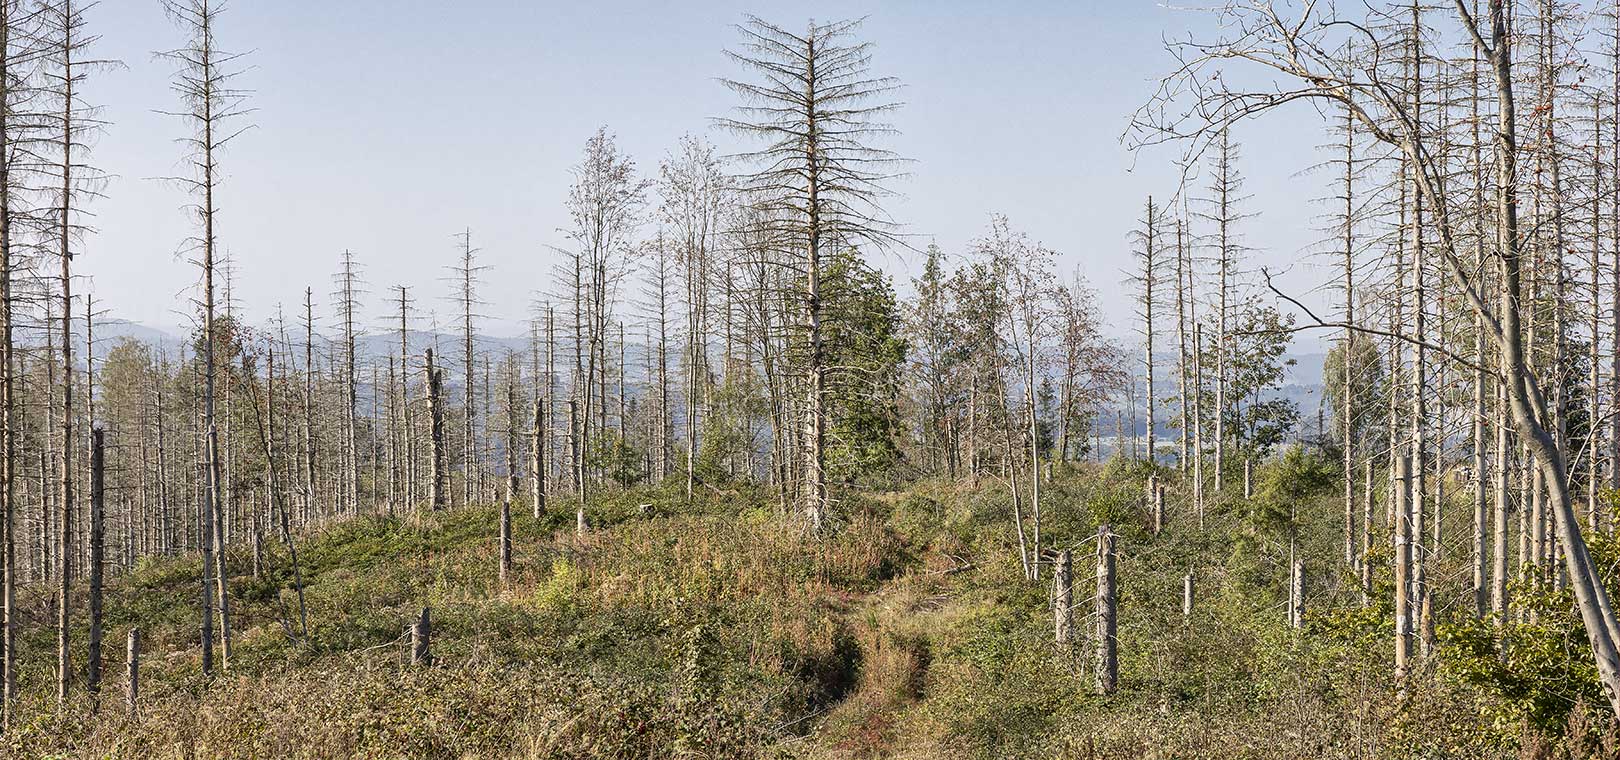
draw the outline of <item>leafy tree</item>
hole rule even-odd
[[[1284,440],[1298,422],[1299,411],[1295,403],[1277,395],[1289,369],[1297,363],[1287,355],[1292,339],[1293,315],[1285,316],[1274,307],[1249,298],[1239,311],[1228,361],[1230,376],[1229,392],[1230,405],[1226,411],[1226,428],[1239,447],[1262,457]]]

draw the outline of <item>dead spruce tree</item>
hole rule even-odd
[[[16,413],[14,333],[15,327],[15,279],[19,260],[12,241],[16,233],[14,211],[19,201],[19,184],[23,174],[14,164],[12,146],[20,142],[24,127],[16,116],[28,94],[22,67],[25,55],[30,55],[30,35],[21,27],[27,17],[20,0],[0,0],[0,511],[0,554],[4,554],[0,582],[0,602],[3,606],[3,633],[0,637],[0,704],[3,726],[9,729],[16,692],[17,563],[16,559],[17,507]]]
[[[829,504],[826,471],[826,362],[822,338],[823,303],[822,258],[828,245],[848,246],[864,241],[880,245],[893,240],[893,227],[878,204],[901,162],[897,155],[872,143],[895,132],[881,117],[897,108],[897,79],[870,75],[871,44],[853,39],[860,20],[808,24],[800,34],[751,15],[738,29],[743,41],[728,56],[758,80],[725,79],[721,81],[741,99],[733,117],[717,119],[721,127],[765,144],[738,157],[744,168],[738,182],[774,232],[777,243],[802,252],[801,328],[804,335],[800,363],[805,380],[803,512],[813,532],[823,531]]]
[[[1210,178],[1206,198],[1201,199],[1202,209],[1196,216],[1214,229],[1203,242],[1215,267],[1213,359],[1214,388],[1213,409],[1209,412],[1213,425],[1213,488],[1219,494],[1223,489],[1229,439],[1234,431],[1228,430],[1226,425],[1233,400],[1229,393],[1235,322],[1234,311],[1243,299],[1239,286],[1242,258],[1246,251],[1238,228],[1247,215],[1242,213],[1244,179],[1238,168],[1239,150],[1228,130],[1222,129],[1213,134],[1210,156]]]
[[[360,307],[359,297],[364,293],[357,263],[352,252],[345,248],[340,259],[340,271],[332,277],[336,289],[332,294],[340,331],[341,346],[342,412],[340,417],[341,435],[338,513],[351,516],[358,514],[360,509],[359,486],[361,468],[359,453],[359,433],[356,312]]]
[[[202,412],[204,476],[202,531],[203,575],[215,584],[213,601],[204,593],[202,632],[204,673],[212,673],[212,604],[217,603],[220,627],[221,669],[229,668],[231,642],[229,609],[219,507],[222,497],[215,395],[216,377],[215,345],[216,195],[220,184],[219,155],[245,128],[234,126],[250,111],[245,105],[245,93],[233,85],[242,55],[220,51],[215,40],[216,25],[226,5],[220,0],[165,0],[164,10],[187,37],[186,45],[160,55],[177,66],[171,88],[180,96],[182,110],[165,113],[181,119],[190,131],[180,141],[186,150],[186,173],[173,179],[195,199],[190,209],[199,231],[182,246],[201,270],[202,352],[203,389]]]
[[[60,326],[46,325],[47,330],[59,329],[61,369],[59,435],[53,446],[56,457],[58,523],[57,620],[58,627],[57,700],[65,700],[72,677],[69,658],[70,591],[75,572],[73,562],[80,548],[75,542],[74,516],[80,505],[74,482],[76,473],[73,344],[73,256],[87,229],[78,221],[84,202],[98,195],[102,177],[86,160],[89,139],[102,128],[95,108],[82,101],[81,89],[90,72],[111,64],[91,57],[89,49],[99,38],[87,32],[83,12],[88,4],[70,0],[54,0],[38,7],[38,54],[43,57],[41,74],[48,105],[44,105],[33,159],[48,167],[45,181],[54,184],[47,233],[57,259],[58,275],[54,294]]]
[[[1143,339],[1143,356],[1146,421],[1147,461],[1156,464],[1155,445],[1155,431],[1156,425],[1154,383],[1155,293],[1161,278],[1158,268],[1160,248],[1159,231],[1162,211],[1150,196],[1147,200],[1140,230],[1132,234],[1136,248],[1133,255],[1139,267],[1132,277],[1133,283],[1140,289],[1136,297]]]
[[[438,369],[434,361],[435,354],[433,348],[426,348],[424,355],[424,362],[429,410],[429,423],[431,462],[430,499],[431,508],[435,511],[444,509],[448,503],[445,447],[444,443],[443,386],[442,370]]]
[[[477,264],[477,257],[480,251],[472,245],[471,231],[467,229],[457,234],[458,248],[458,261],[451,269],[457,290],[453,298],[460,311],[462,331],[463,367],[463,448],[462,452],[463,484],[463,506],[469,506],[473,503],[477,479],[476,472],[481,465],[476,434],[477,398],[475,336],[475,320],[483,316],[476,311],[480,303],[477,292],[478,278],[487,267]]]

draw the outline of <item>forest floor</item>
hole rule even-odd
[[[791,757],[837,760],[946,757],[1177,758],[1599,756],[1614,733],[1594,724],[1526,734],[1523,714],[1502,709],[1460,678],[1437,678],[1397,705],[1386,662],[1384,610],[1349,602],[1355,592],[1329,576],[1314,583],[1307,631],[1289,630],[1279,608],[1285,549],[1232,511],[1196,530],[1182,509],[1162,536],[1147,532],[1139,473],[1090,467],[1046,487],[1043,543],[1075,549],[1076,644],[1063,651],[1051,644],[1050,576],[1024,581],[1004,487],[932,483],[841,498],[831,535],[814,540],[763,492],[709,492],[691,503],[675,490],[637,489],[592,501],[590,533],[574,536],[571,511],[556,507],[539,520],[514,506],[514,570],[504,584],[497,577],[496,509],[342,520],[297,537],[309,630],[301,629],[287,552],[270,540],[257,573],[245,546],[229,555],[234,638],[227,668],[204,677],[196,644],[201,578],[196,555],[146,561],[113,579],[106,595],[106,684],[98,704],[77,684],[67,705],[54,703],[54,611],[46,587],[25,585],[19,646],[22,697],[3,748],[16,757],[530,757],[534,758]],[[1095,695],[1090,637],[1091,539],[1099,522],[1112,525],[1120,540],[1120,691]],[[125,634],[134,625],[142,629],[141,697],[133,716],[123,707]],[[433,610],[432,667],[411,667],[405,627],[423,606]],[[1335,519],[1330,505],[1300,538],[1303,556],[1333,556]],[[1200,607],[1191,621],[1181,617],[1181,577],[1197,575]],[[78,584],[72,659],[85,661],[84,597]]]

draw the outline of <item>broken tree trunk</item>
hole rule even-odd
[[[445,470],[446,462],[444,446],[443,381],[442,372],[435,366],[433,349],[429,348],[425,352],[425,362],[427,375],[432,461],[432,476],[430,495],[432,509],[437,511],[445,508],[447,493],[447,484],[445,480]]]
[[[1302,628],[1305,609],[1304,597],[1306,580],[1305,575],[1304,560],[1296,558],[1291,567],[1289,625],[1296,630]]]
[[[1097,541],[1097,585],[1095,607],[1096,621],[1096,690],[1104,695],[1112,694],[1117,686],[1117,610],[1114,545],[1114,536],[1107,525],[1099,526]]]
[[[138,706],[139,686],[140,628],[131,628],[128,634],[126,648],[126,656],[127,674],[125,700],[128,714],[132,717],[136,714]]]
[[[1066,646],[1071,642],[1073,626],[1072,571],[1072,553],[1066,549],[1058,552],[1054,566],[1053,589],[1053,605],[1055,641],[1059,646]]]
[[[411,642],[411,665],[425,667],[432,665],[432,658],[430,650],[431,626],[429,608],[423,607],[417,619],[410,626]]]

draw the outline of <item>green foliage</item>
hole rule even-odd
[[[10,756],[182,757],[186,756],[651,758],[656,757],[1498,757],[1611,757],[1616,736],[1567,592],[1515,588],[1524,617],[1502,627],[1443,613],[1436,654],[1401,688],[1389,670],[1392,600],[1387,547],[1379,542],[1369,604],[1336,557],[1339,529],[1336,460],[1296,446],[1259,465],[1255,499],[1227,495],[1198,525],[1176,470],[1120,457],[1102,466],[1079,462],[1043,483],[1042,548],[1074,550],[1077,640],[1065,650],[1052,643],[1050,567],[1028,582],[1017,559],[1006,482],[927,481],[900,492],[843,494],[832,534],[812,541],[766,488],[701,489],[688,501],[680,483],[602,490],[587,507],[594,531],[573,537],[571,505],[538,521],[515,514],[516,570],[504,585],[496,580],[494,508],[339,522],[299,539],[311,627],[307,638],[288,629],[291,575],[284,549],[271,543],[262,576],[249,577],[245,556],[231,553],[237,634],[230,671],[205,682],[198,671],[194,639],[199,563],[192,557],[146,561],[109,589],[109,630],[139,624],[148,637],[147,695],[136,719],[76,700],[58,708],[50,691],[54,630],[27,618],[18,644],[24,694],[2,750]],[[1093,694],[1090,557],[1098,523],[1115,528],[1119,585],[1120,690],[1107,698]],[[1280,606],[1282,548],[1289,537],[1315,573],[1304,631],[1287,628]],[[424,605],[433,608],[435,668],[405,668],[404,623]],[[1144,483],[1155,474],[1169,489],[1167,527],[1156,536],[1147,530]],[[1593,535],[1593,557],[1612,584],[1614,541]],[[1183,619],[1179,588],[1186,573],[1197,581],[1195,611]]]
[[[1301,506],[1333,489],[1341,480],[1340,462],[1326,458],[1319,450],[1296,445],[1289,447],[1278,459],[1261,464],[1258,473],[1257,498],[1244,503],[1244,516],[1251,530],[1282,536],[1295,528]]]
[[[707,483],[732,483],[737,460],[750,450],[754,443],[752,431],[758,428],[769,413],[767,396],[752,373],[737,373],[731,381],[715,388],[711,397],[711,411],[701,422],[701,432],[695,465],[696,475]]]
[[[642,479],[647,453],[634,445],[627,437],[612,429],[598,431],[593,438],[587,457],[588,464],[595,471],[602,472],[613,482],[622,488],[634,485]]]
[[[847,482],[889,471],[901,459],[897,440],[900,434],[899,387],[907,351],[895,294],[887,277],[864,262],[856,250],[842,247],[833,254],[826,269],[826,320],[823,336],[827,367],[828,438],[827,467],[830,478]]]
[[[1239,446],[1263,457],[1286,438],[1298,421],[1299,411],[1292,401],[1272,395],[1280,387],[1289,367],[1296,361],[1286,356],[1292,340],[1293,314],[1285,315],[1275,308],[1252,298],[1237,307],[1227,359],[1228,380],[1226,409],[1219,411],[1224,414],[1227,433]],[[1216,367],[1215,356],[1204,357],[1204,367]],[[1205,409],[1215,409],[1213,396],[1208,396]]]

